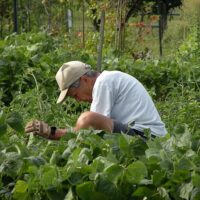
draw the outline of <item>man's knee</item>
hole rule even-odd
[[[113,120],[109,118],[98,113],[93,112],[89,111],[82,113],[78,119],[76,125],[75,130],[77,130],[77,131],[83,128],[92,128],[98,130],[103,130],[107,131],[112,132],[113,128]]]

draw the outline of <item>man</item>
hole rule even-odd
[[[91,103],[90,111],[85,112],[80,115],[72,131],[78,131],[81,129],[92,128],[98,130],[102,130],[113,133],[123,133],[131,135],[138,135],[145,140],[144,130],[149,129],[151,133],[152,137],[159,136],[164,136],[166,132],[165,126],[161,119],[151,98],[141,83],[133,77],[125,73],[117,71],[104,71],[101,73],[91,70],[90,66],[80,61],[72,61],[63,64],[58,71],[56,75],[56,79],[61,93],[56,103],[62,103],[67,96],[74,98],[78,101],[85,101]],[[64,135],[70,130],[66,129],[58,129],[55,127],[51,127],[44,122],[36,120],[28,123],[24,131],[28,133],[32,132],[43,137],[51,139],[58,139]]]

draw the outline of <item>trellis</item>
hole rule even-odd
[[[115,48],[120,55],[124,50],[125,48],[125,35],[127,18],[131,16],[131,12],[127,12],[127,4],[131,2],[127,0],[119,0],[115,3],[116,7],[116,20],[115,41]],[[159,17],[160,15],[158,27],[159,29],[158,34],[159,32],[159,48],[160,54],[162,57],[163,52],[162,51],[162,42],[164,30],[166,27],[168,10],[171,8],[167,8],[165,3],[163,2],[165,1],[157,1],[157,6],[158,4],[157,10]],[[82,46],[85,47],[85,4],[86,2],[87,1],[83,0],[79,2],[82,3],[82,26],[81,30]],[[24,1],[17,0],[13,0],[13,11],[14,15],[13,26],[14,32],[19,32],[18,28],[17,7],[17,2],[22,2]],[[48,19],[48,29],[51,30],[52,22],[51,20],[52,16],[51,10],[52,10],[51,6],[51,2],[49,0],[48,4],[43,6],[45,8]],[[133,2],[138,2],[138,4],[135,9],[136,10],[132,10],[132,14],[136,15],[140,11],[141,11],[141,19],[142,21],[145,14],[144,12],[143,14],[141,10],[139,10],[140,7],[144,1],[135,1]],[[26,5],[28,9],[27,15],[29,15],[28,19],[28,27],[29,25],[28,31],[30,31],[30,11],[29,13],[30,5],[30,0],[26,0]],[[176,5],[180,5],[181,0],[177,0],[175,3]],[[142,31],[141,27],[138,32],[139,35]],[[101,43],[103,40],[102,34],[103,35],[101,32]],[[45,6],[49,6],[49,10],[45,7]],[[66,10],[67,10],[66,6],[62,8]],[[66,30],[69,31],[68,27]],[[102,49],[102,43],[99,47],[101,46]],[[97,51],[100,52],[100,50]]]
[[[116,16],[116,25],[115,42],[115,49],[118,50],[119,53],[123,52],[123,51],[125,47],[125,20],[126,4],[126,0],[118,0],[117,4],[116,13],[117,13]]]

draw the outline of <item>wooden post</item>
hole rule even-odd
[[[158,4],[159,14],[159,47],[160,57],[162,57],[163,53],[162,48],[162,44],[163,30],[163,24],[162,9],[162,3],[160,3]]]
[[[116,25],[115,40],[115,50],[118,50],[119,48],[118,44],[119,46],[119,16],[120,4],[120,0],[118,0],[118,3],[116,13],[117,13],[116,18]]]
[[[97,70],[100,71],[101,71],[102,57],[103,44],[104,40],[104,32],[105,16],[105,12],[104,9],[101,13],[101,17],[100,32],[100,38],[98,48],[98,55],[97,66]]]
[[[119,54],[120,56],[123,51],[125,47],[125,19],[124,14],[125,10],[126,0],[118,0],[117,10],[116,14],[117,12],[116,21],[116,30],[115,43],[115,47]]]
[[[86,1],[83,0],[82,5],[82,46],[85,47],[85,7],[84,2]]]
[[[31,18],[30,13],[31,5],[31,1],[29,0],[27,2],[27,8],[28,22],[28,31],[31,31]]]
[[[122,30],[121,39],[121,50],[123,54],[125,47],[125,29],[126,25],[125,16],[126,0],[123,0],[122,3],[122,9],[121,24],[121,32]]]
[[[162,24],[162,17],[160,14],[159,25],[159,50],[161,58],[163,54],[162,47],[162,37],[163,33]]]
[[[13,3],[13,14],[14,12],[13,16],[14,30],[13,31],[17,33],[18,33],[18,24],[17,11],[17,0],[14,0]]]

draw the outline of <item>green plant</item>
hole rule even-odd
[[[3,62],[7,59],[7,65],[0,61],[1,73],[0,83],[2,87],[0,93],[3,97],[0,101],[0,198],[4,200],[15,199],[31,199],[35,200],[42,199],[60,200],[67,199],[96,200],[104,198],[105,200],[162,199],[198,200],[200,195],[200,154],[199,81],[199,29],[194,26],[192,33],[180,47],[173,60],[141,60],[133,61],[128,53],[118,58],[112,48],[104,48],[106,54],[103,64],[103,69],[124,71],[138,78],[146,87],[152,96],[167,127],[168,133],[164,138],[149,138],[146,143],[137,137],[133,137],[122,134],[113,134],[91,130],[82,130],[76,133],[68,133],[58,141],[52,141],[35,136],[32,134],[24,135],[24,124],[30,120],[38,118],[47,122],[52,126],[65,127],[72,126],[81,112],[88,109],[89,104],[79,104],[68,98],[63,105],[56,105],[57,94],[54,77],[57,67],[67,59],[84,59],[94,64],[94,58],[87,52],[94,51],[77,49],[72,45],[68,45],[70,52],[62,50],[66,43],[59,44],[59,39],[48,38],[49,44],[41,42],[46,37],[43,33],[12,36],[2,43],[8,49],[0,48]],[[15,65],[12,69],[13,77],[6,76],[6,67],[15,60]],[[5,89],[14,94],[7,106],[5,100]],[[15,41],[15,48],[9,44]],[[12,82],[11,87],[3,87]],[[32,50],[26,50],[28,45]]]

